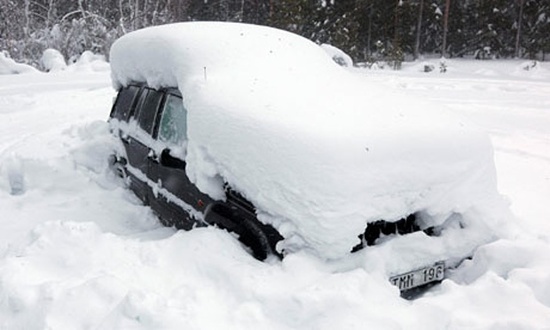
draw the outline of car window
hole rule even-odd
[[[130,115],[130,112],[132,108],[138,93],[140,87],[134,86],[129,86],[120,90],[117,97],[113,110],[110,117],[118,119],[122,121],[127,121]]]
[[[139,126],[146,132],[151,133],[156,115],[164,93],[150,89],[146,88],[143,91],[137,106],[137,121]]]
[[[182,98],[172,94],[168,94],[163,109],[158,134],[158,139],[161,141],[171,145],[181,145],[186,140],[187,130],[187,112],[183,104]]]

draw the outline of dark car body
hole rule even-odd
[[[186,136],[186,110],[183,105],[181,94],[177,89],[166,89],[156,90],[143,85],[135,84],[123,88],[119,91],[111,112],[110,121],[112,131],[119,137],[124,151],[112,157],[110,161],[112,166],[120,176],[124,177],[129,187],[143,203],[150,206],[159,217],[164,225],[187,230],[197,226],[215,225],[236,233],[244,244],[250,247],[254,256],[262,261],[270,254],[276,254],[276,243],[282,238],[273,227],[263,224],[256,219],[254,206],[236,192],[226,186],[226,200],[214,200],[209,196],[199,191],[195,185],[191,183],[185,171],[186,164],[182,157],[172,155],[175,146],[185,145]]]

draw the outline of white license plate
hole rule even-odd
[[[394,285],[398,287],[400,291],[404,291],[418,287],[429,283],[443,280],[444,278],[445,269],[444,262],[439,262],[431,266],[423,268],[403,274],[390,277],[390,282]]]

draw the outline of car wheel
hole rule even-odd
[[[234,233],[238,236],[238,240],[249,249],[252,256],[261,261],[265,260],[268,256],[273,255],[282,258],[282,255],[276,251],[275,244],[283,238],[273,227],[265,225],[250,217],[244,216],[239,216],[237,212],[226,206],[221,204],[216,204],[208,209],[205,218],[206,222],[210,224]]]
[[[109,166],[112,171],[115,175],[121,179],[125,186],[129,184],[128,180],[129,180],[127,173],[126,166],[125,168],[126,163],[127,163],[125,159],[117,157],[117,156],[113,154],[114,155],[110,155],[108,160]]]

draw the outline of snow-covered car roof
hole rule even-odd
[[[483,195],[495,193],[495,177],[491,146],[487,137],[441,109],[407,96],[391,94],[341,68],[316,44],[293,34],[272,28],[234,23],[194,22],[153,27],[129,33],[114,43],[110,55],[113,83],[117,89],[132,82],[144,82],[153,87],[177,87],[181,91],[188,115],[187,175],[202,191],[216,198],[223,198],[223,181],[227,182],[256,206],[260,221],[273,224],[285,238],[285,249],[309,247],[320,255],[330,258],[340,258],[359,242],[357,235],[363,231],[367,222],[383,219],[393,221],[419,211],[428,213],[442,221],[451,213],[464,211]]]

